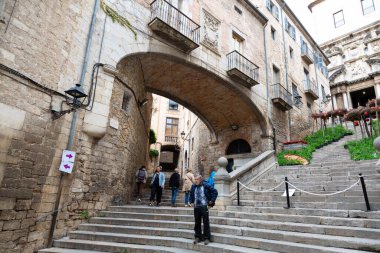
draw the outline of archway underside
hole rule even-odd
[[[266,130],[263,126],[263,115],[257,115],[258,110],[251,100],[241,93],[230,84],[214,74],[200,67],[185,63],[170,56],[150,53],[138,54],[124,58],[123,61],[131,57],[136,57],[139,59],[144,76],[145,85],[147,91],[166,97],[181,104],[193,112],[205,123],[211,132],[212,138],[216,140],[218,134],[231,128],[232,125],[243,127],[255,125],[260,125],[263,133],[265,134]]]

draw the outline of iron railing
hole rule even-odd
[[[177,31],[191,40],[198,44],[199,44],[200,40],[200,26],[175,7],[168,2],[164,0],[156,0],[151,3],[151,12],[152,14],[151,21],[157,18],[164,22]]]
[[[237,51],[236,50],[227,54],[228,66],[228,70],[234,69],[235,68],[243,73],[257,82],[258,82],[259,76],[259,67],[245,57]]]
[[[178,137],[176,136],[165,136],[165,142],[176,143],[177,143],[178,139]]]
[[[315,82],[314,82],[308,78],[304,80],[303,79],[304,88],[305,92],[312,92],[316,95],[318,96],[318,88]]]
[[[289,106],[292,106],[292,94],[284,87],[279,83],[277,83],[272,85],[272,99],[277,99],[279,98],[286,102]]]
[[[310,59],[312,61],[314,60],[314,56],[313,58],[314,54],[313,52],[308,46],[308,44],[304,43],[302,43],[301,50],[301,54],[303,55],[307,55]]]

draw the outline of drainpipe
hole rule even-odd
[[[283,50],[284,57],[285,63],[285,78],[286,88],[289,92],[288,74],[288,65],[286,52],[285,39],[284,19],[283,14],[283,7],[285,4],[285,2],[283,2],[283,4],[279,7],[281,7],[280,9],[282,24]],[[287,138],[289,142],[291,135],[291,113],[289,109],[288,114],[288,126],[289,130]]]
[[[88,34],[87,39],[84,57],[79,84],[83,85],[85,77],[88,61],[91,46],[92,42],[92,37],[96,21],[96,14],[99,7],[100,0],[95,0],[91,21]],[[54,209],[52,212],[52,220],[48,240],[48,247],[52,247],[54,231],[55,229],[59,208],[60,200],[62,192],[64,177],[66,173],[61,172],[59,186],[55,203]],[[75,134],[75,128],[78,115],[77,111],[74,111],[72,119],[67,147],[67,151],[72,149],[73,141]]]
[[[267,101],[267,113],[270,120],[271,122],[272,116],[270,102],[270,90],[269,86],[268,65],[267,51],[266,38],[266,27],[268,23],[266,23],[263,28],[264,42],[264,48],[265,64],[266,68],[265,69],[266,79],[266,83]]]

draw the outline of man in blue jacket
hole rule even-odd
[[[199,175],[195,177],[195,183],[192,187],[190,193],[190,198],[189,202],[194,205],[195,228],[194,226],[195,236],[194,245],[204,240],[204,244],[207,245],[210,241],[211,236],[209,220],[209,216],[208,207],[214,207],[216,199],[218,194],[217,190],[212,187],[206,182],[202,180],[202,176]],[[202,218],[203,220],[204,230],[202,235]]]

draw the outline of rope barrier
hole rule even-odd
[[[287,183],[291,186],[297,190],[303,193],[304,193],[316,196],[331,196],[339,194],[345,192],[358,185],[359,185],[360,181],[360,179],[358,179],[354,184],[343,190],[337,192],[325,194],[321,194],[309,192],[304,190],[300,189],[289,182]]]
[[[280,186],[285,182],[283,181],[279,184],[273,188],[265,190],[260,191],[256,190],[253,189],[248,187],[239,181],[240,186],[241,185],[249,191],[256,192],[269,192],[274,190]]]

